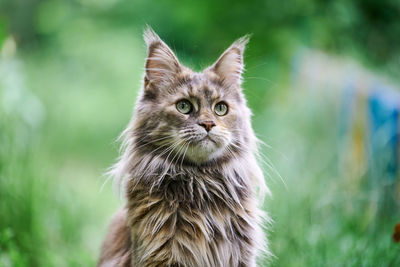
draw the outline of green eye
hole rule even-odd
[[[219,116],[223,116],[227,114],[228,110],[228,106],[224,102],[220,102],[216,104],[214,108],[214,112]]]
[[[191,112],[192,110],[192,104],[187,100],[181,100],[176,103],[176,107],[178,111],[184,114],[187,114]]]

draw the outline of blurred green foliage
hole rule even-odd
[[[283,178],[284,184],[274,171],[265,168],[274,197],[267,201],[267,208],[275,221],[270,236],[272,249],[276,256],[273,266],[395,266],[400,264],[399,248],[390,241],[392,228],[399,217],[397,213],[376,219],[370,209],[373,200],[366,188],[351,189],[346,176],[338,172],[336,108],[331,98],[322,99],[290,89],[292,60],[297,51],[303,47],[320,49],[342,56],[351,57],[399,82],[400,63],[400,2],[396,0],[321,1],[317,0],[255,1],[191,1],[65,0],[0,0],[0,45],[13,36],[18,44],[17,54],[2,51],[0,58],[0,266],[94,266],[110,215],[122,204],[109,183],[100,191],[105,178],[101,176],[116,159],[118,145],[113,142],[129,120],[142,75],[145,50],[140,34],[146,23],[151,25],[184,62],[198,70],[214,61],[233,40],[247,33],[253,33],[246,55],[245,92],[254,113],[254,126],[259,137],[273,148],[262,148]]]
[[[290,58],[290,54],[299,44],[320,48],[334,52],[354,55],[368,63],[382,67],[394,75],[399,72],[398,63],[400,44],[400,23],[398,19],[400,12],[400,3],[396,0],[343,0],[337,1],[303,0],[268,1],[260,0],[244,1],[186,1],[166,0],[154,2],[146,1],[110,0],[3,0],[0,3],[0,16],[10,32],[14,34],[21,44],[27,46],[37,43],[47,43],[58,32],[70,26],[71,23],[83,18],[99,26],[104,25],[114,28],[136,29],[142,28],[145,23],[152,25],[164,39],[182,53],[196,59],[209,59],[210,54],[219,51],[235,38],[246,33],[254,33],[251,47],[255,57],[266,56],[275,57],[280,61]]]

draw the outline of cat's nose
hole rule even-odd
[[[217,124],[214,123],[214,121],[207,120],[209,121],[203,121],[198,124],[203,127],[204,127],[207,132],[209,132],[212,128],[213,127]]]

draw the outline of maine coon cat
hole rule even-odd
[[[143,33],[148,50],[143,88],[138,98],[132,119],[124,133],[122,155],[112,171],[115,177],[123,181],[127,200],[126,207],[115,215],[103,245],[99,266],[137,266],[141,267],[170,266],[178,267],[236,266],[249,267],[256,266],[256,259],[260,254],[269,255],[262,227],[264,214],[259,207],[259,194],[267,191],[262,172],[256,161],[257,146],[250,119],[251,114],[241,88],[243,65],[243,54],[248,38],[244,37],[234,42],[213,65],[198,73],[182,65],[172,51],[157,35],[154,31],[149,28]]]

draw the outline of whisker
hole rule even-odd
[[[256,151],[256,156],[258,160],[259,160],[266,166],[276,175],[278,176],[281,181],[284,185],[286,189],[288,189],[287,185],[285,181],[273,164],[269,158],[260,151]],[[243,145],[240,140],[236,139],[235,141],[241,145]],[[230,143],[236,147],[238,146],[232,142],[233,143]],[[244,150],[240,147],[238,147],[238,148]],[[269,174],[267,175],[272,178]]]
[[[147,145],[156,143],[157,142],[170,138],[172,138],[172,136],[167,136],[153,140],[150,141],[145,143],[138,146],[135,146],[133,151],[137,151],[140,148]]]
[[[182,158],[181,162],[180,169],[182,169],[183,162],[188,149],[190,144],[190,140],[189,142],[187,142],[186,150],[185,150],[183,155]]]

